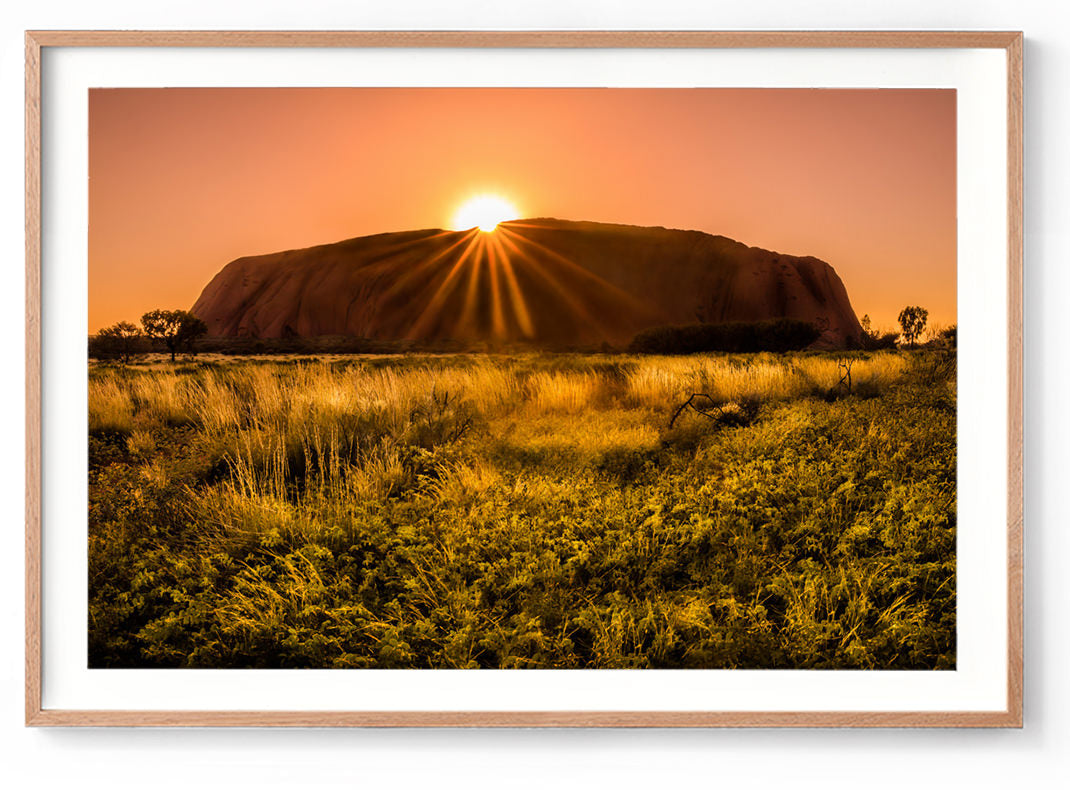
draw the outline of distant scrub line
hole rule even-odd
[[[472,343],[456,340],[419,341],[374,339],[349,335],[263,338],[250,336],[230,337],[204,337],[208,327],[189,312],[157,310],[143,316],[144,331],[128,322],[120,322],[88,338],[88,356],[99,361],[120,360],[128,363],[149,353],[167,351],[173,359],[180,349],[192,360],[198,353],[237,356],[254,355],[379,354],[438,353],[528,353],[551,352],[671,355],[717,352],[740,353],[774,352],[783,353],[811,348],[823,333],[814,323],[785,318],[751,322],[704,323],[653,327],[638,333],[624,350],[604,343],[598,348],[553,347],[538,341],[497,344],[493,342]],[[873,331],[868,314],[862,318],[860,335],[846,335],[845,350],[895,350],[900,341],[913,349],[926,326],[928,312],[913,305],[900,312],[901,332]],[[954,349],[957,336],[956,326],[931,330],[930,345]],[[171,322],[160,328],[165,319]]]
[[[331,361],[193,363],[174,366],[92,366],[89,383],[90,665],[96,667],[452,667],[955,668],[955,357],[945,352],[853,352],[845,384],[844,357],[830,354],[654,356],[537,355],[350,358]],[[710,414],[674,411],[696,391],[718,407]]]
[[[781,352],[805,349],[820,336],[820,331],[810,323],[789,318],[765,321],[654,327],[639,333],[624,350],[634,354],[686,354],[716,351],[746,353],[766,351]],[[419,343],[402,340],[383,340],[346,336],[295,337],[276,338],[232,337],[209,337],[196,339],[196,352],[238,355],[269,354],[386,354],[415,352],[432,353],[461,353],[472,350],[465,342],[445,340]],[[103,333],[89,339],[89,356],[96,359],[114,359],[122,355],[121,348],[114,337]],[[136,354],[164,350],[161,341],[139,336],[128,341],[129,350]],[[620,351],[607,347],[600,349],[549,349],[557,351]],[[539,344],[532,341],[530,351],[538,350]],[[524,350],[523,344],[513,344],[519,350]]]
[[[690,354],[715,351],[741,353],[762,352],[784,352],[801,350],[813,343],[821,333],[812,323],[790,319],[778,319],[758,322],[737,322],[713,324],[706,323],[682,326],[652,328],[637,335],[627,349],[633,353],[656,354]]]

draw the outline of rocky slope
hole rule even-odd
[[[225,266],[204,289],[191,311],[205,321],[212,336],[277,338],[293,336],[348,335],[378,340],[409,340],[417,344],[453,341],[471,345],[525,343],[553,347],[624,347],[638,331],[660,325],[793,318],[812,322],[824,331],[819,344],[839,348],[860,337],[860,328],[843,284],[831,266],[815,258],[779,254],[701,232],[550,219],[532,219],[503,223],[492,233],[425,230],[367,236],[311,248],[240,258]]]

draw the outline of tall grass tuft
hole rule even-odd
[[[110,376],[89,381],[88,397],[88,428],[90,434],[116,433],[129,434],[134,430],[134,403],[128,388],[115,378]]]
[[[600,375],[593,373],[561,372],[536,372],[528,381],[531,403],[536,411],[547,412],[561,411],[574,413],[588,409],[597,403],[603,390],[604,380]]]

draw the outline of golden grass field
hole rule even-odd
[[[89,370],[89,637],[91,666],[326,667],[456,667],[953,668],[955,664],[955,382],[953,353],[891,351],[845,355],[806,353],[661,357],[610,355],[416,355],[280,359],[206,358],[173,365],[159,359],[128,366],[94,364]],[[695,392],[705,413],[679,407]]]

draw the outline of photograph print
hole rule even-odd
[[[956,669],[956,91],[941,89],[303,88],[102,88],[89,90],[88,519],[88,659],[90,668],[647,669],[948,670]]]

